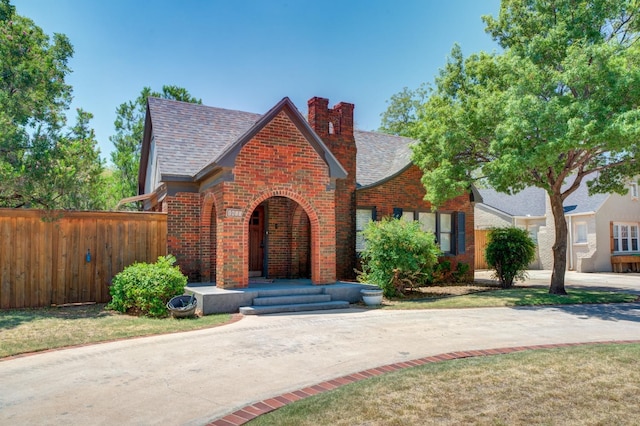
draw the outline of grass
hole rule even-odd
[[[414,297],[407,299],[399,298],[387,301],[383,304],[382,309],[435,309],[458,308],[498,307],[530,306],[576,304],[623,303],[638,301],[638,296],[632,294],[591,290],[570,290],[568,295],[564,296],[548,294],[548,288],[536,287],[520,287],[503,290],[486,288],[482,290],[454,296],[439,294],[418,298]]]
[[[167,318],[163,319],[156,319],[126,315],[114,311],[106,310],[104,304],[55,308],[8,310],[0,311],[0,358],[19,354],[69,346],[107,341],[126,338],[200,329],[223,324],[230,320],[230,315],[226,314],[180,319]]]
[[[640,383],[640,344],[615,345],[593,345],[559,349],[530,351],[514,354],[464,359],[426,365],[399,371],[354,383],[286,406],[252,421],[250,425],[426,425],[430,424],[445,425],[473,424],[478,425],[518,425],[541,424],[586,425],[636,425],[640,416],[640,405],[637,400]]]
[[[105,309],[104,304],[82,306],[0,311],[0,358],[19,354],[76,345],[94,343],[126,338],[192,330],[210,327],[226,323],[231,317],[227,314],[181,319],[155,319],[126,315]],[[452,286],[450,287],[430,287],[423,289],[418,298],[386,300],[380,309],[423,309],[546,305],[553,304],[606,303],[632,302],[638,300],[638,296],[622,293],[582,290],[571,290],[569,296],[550,296],[545,288],[527,287],[504,290],[484,286]]]

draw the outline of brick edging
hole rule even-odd
[[[208,424],[207,426],[235,426],[242,425],[259,416],[265,414],[302,399],[335,389],[344,385],[360,381],[368,378],[382,375],[386,373],[431,363],[474,357],[508,354],[530,350],[549,349],[601,344],[639,344],[640,340],[623,340],[619,341],[609,341],[549,344],[512,347],[480,350],[460,351],[445,353],[407,361],[380,366],[326,381],[295,391],[284,394],[248,405]]]

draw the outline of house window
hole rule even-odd
[[[401,217],[402,219],[406,221],[411,222],[415,220],[414,212],[412,211],[403,211]]]
[[[365,241],[364,237],[363,232],[367,224],[374,219],[374,209],[356,209],[356,252],[359,253],[363,251],[365,247]]]
[[[432,232],[434,235],[436,232],[436,213],[430,212],[418,212],[418,220],[420,223],[421,229],[426,232]]]
[[[613,225],[613,240],[614,252],[637,252],[639,249],[639,228],[638,224],[617,223]]]
[[[575,225],[575,243],[579,244],[582,243],[587,243],[587,230],[588,230],[586,222],[577,222]]]
[[[631,183],[630,186],[630,191],[629,191],[632,198],[632,199],[637,200],[639,195],[638,194],[638,184],[636,183]]]
[[[442,252],[447,253],[452,253],[452,213],[439,213],[438,215],[439,223],[437,237]]]

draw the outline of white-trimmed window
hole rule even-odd
[[[576,244],[580,244],[587,243],[587,236],[588,230],[587,223],[585,222],[576,222],[575,225],[575,237],[574,241]]]
[[[356,209],[356,252],[359,253],[363,251],[365,247],[365,239],[363,233],[363,231],[368,223],[373,220],[374,216],[374,209]]]
[[[629,192],[632,199],[637,200],[639,196],[638,184],[634,182],[630,184],[630,187]]]
[[[421,229],[426,232],[432,232],[435,236],[436,230],[436,213],[432,212],[418,212],[418,220],[420,223]]]
[[[452,235],[453,231],[452,222],[452,213],[438,213],[439,221],[439,226],[437,238],[441,249],[443,253],[452,253]]]
[[[622,253],[629,252],[639,252],[639,225],[632,223],[613,223],[613,251]]]

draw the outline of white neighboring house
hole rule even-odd
[[[627,185],[629,191],[626,195],[612,194],[597,194],[590,196],[585,182],[565,200],[564,207],[568,228],[568,246],[567,269],[581,272],[640,271],[640,205],[638,180]],[[527,230],[537,244],[537,256],[529,269],[552,269],[553,261],[552,248],[555,238],[554,222],[549,199],[543,189],[530,187],[514,195],[499,193],[492,189],[478,189],[484,202],[475,204],[475,230],[481,230],[495,227],[514,226]]]

